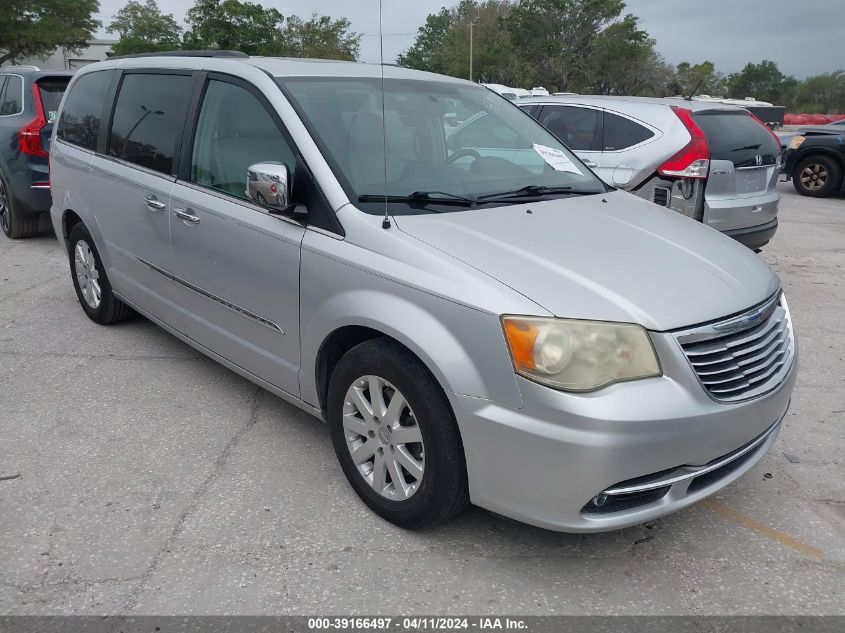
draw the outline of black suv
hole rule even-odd
[[[49,164],[48,159],[49,141],[59,105],[73,71],[41,71],[34,67],[12,66],[0,68],[0,227],[9,238],[30,237],[38,232],[39,216],[49,211],[50,203]]]
[[[792,181],[796,191],[802,195],[813,197],[824,197],[845,191],[845,133],[837,134],[808,129],[802,130],[791,140],[784,153],[782,171]]]

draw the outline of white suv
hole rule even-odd
[[[780,141],[768,128],[746,110],[725,104],[677,99],[566,95],[519,100],[519,106],[531,114],[571,149],[606,182],[700,221],[756,249],[766,244],[776,232],[779,197],[776,188],[779,166]]]

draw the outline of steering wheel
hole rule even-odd
[[[474,149],[468,148],[462,148],[464,149],[457,150],[446,159],[446,163],[449,164],[453,163],[457,160],[466,156],[472,156],[474,160],[481,158],[480,153]]]

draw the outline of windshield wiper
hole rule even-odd
[[[733,152],[746,150],[757,149],[762,145],[758,143],[759,144],[752,144],[730,150]]]
[[[465,206],[471,206],[477,203],[476,199],[440,191],[416,191],[406,195],[362,194],[358,199],[362,202],[416,202],[446,204],[455,204]]]
[[[598,191],[590,189],[577,189],[570,186],[554,186],[531,185],[512,191],[499,192],[481,195],[476,198],[478,202],[502,199],[524,198],[526,197],[533,198],[545,195],[563,194],[572,195],[590,195],[602,193]]]

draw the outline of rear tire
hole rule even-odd
[[[812,197],[826,197],[839,190],[842,182],[843,169],[841,165],[832,158],[822,155],[813,155],[802,159],[795,168],[792,178],[794,188],[801,195]]]
[[[418,358],[397,342],[383,337],[363,342],[349,350],[339,361],[331,376],[327,400],[328,420],[333,444],[342,469],[357,494],[373,511],[388,521],[407,528],[418,528],[439,523],[459,514],[468,504],[468,488],[463,448],[456,422],[446,395],[435,379]]]
[[[6,236],[12,239],[18,239],[31,237],[39,233],[39,214],[31,215],[22,215],[16,207],[11,190],[2,174],[0,174],[0,228]]]
[[[114,295],[100,257],[90,233],[82,222],[78,222],[71,229],[68,240],[68,252],[71,275],[79,302],[90,319],[102,325],[108,325],[127,320],[134,315],[134,311]]]

